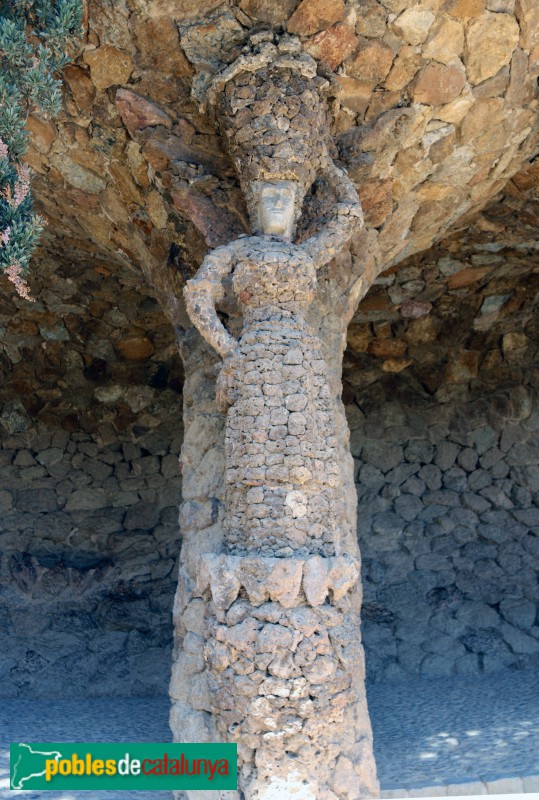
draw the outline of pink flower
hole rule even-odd
[[[22,265],[17,261],[13,261],[6,270],[6,274],[8,278],[14,285],[19,296],[34,303],[34,299],[30,295],[29,288],[26,282],[22,276]]]
[[[0,159],[4,159],[7,158],[8,154],[8,148],[6,144],[0,138]]]
[[[10,238],[11,231],[11,227],[9,225],[2,233],[0,236],[0,240],[5,247],[8,243]]]
[[[18,179],[15,185],[15,190],[14,207],[17,208],[27,196],[30,189],[30,183],[31,175],[29,165],[25,163],[17,166]]]
[[[15,209],[19,207],[29,192],[30,188],[31,173],[28,164],[19,164],[17,168],[18,179],[15,183],[14,189],[14,193],[9,185],[5,187],[0,194],[4,197],[11,207]]]

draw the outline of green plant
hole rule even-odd
[[[0,0],[0,268],[14,284],[20,295],[31,300],[25,278],[31,256],[37,245],[45,221],[34,212],[30,187],[31,178],[30,171],[23,158],[28,146],[27,118],[30,112],[36,111],[48,117],[56,116],[62,108],[61,83],[55,76],[69,61],[67,50],[71,38],[80,33],[82,18],[82,0]]]

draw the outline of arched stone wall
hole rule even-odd
[[[363,562],[364,603],[363,626],[369,681],[389,681],[413,675],[450,674],[538,664],[539,630],[536,617],[539,526],[537,322],[532,312],[538,285],[530,266],[534,253],[515,240],[507,248],[486,240],[469,247],[460,239],[382,276],[360,307],[349,330],[349,348],[345,357],[344,394],[356,467],[359,533]],[[28,307],[23,318],[6,302],[2,307],[1,467],[2,528],[0,532],[1,690],[3,696],[99,695],[165,693],[170,671],[171,616],[179,542],[176,507],[180,497],[181,375],[172,332],[139,281],[113,272],[104,282],[102,262],[76,266],[87,292],[72,289],[73,266],[51,262],[46,278],[48,305]],[[57,314],[69,302],[71,310],[61,327]]]

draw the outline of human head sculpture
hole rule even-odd
[[[328,157],[326,147],[329,134],[326,115],[326,98],[335,86],[334,81],[319,74],[317,62],[303,50],[299,39],[288,35],[278,36],[270,31],[262,31],[251,36],[241,55],[223,71],[214,77],[208,93],[208,99],[235,165],[246,200],[253,232],[280,236],[288,240],[293,238],[305,196]]]
[[[297,182],[288,180],[274,182],[260,181],[252,189],[252,193],[256,197],[257,221],[257,227],[260,233],[280,236],[288,240],[292,239],[295,227],[296,213],[296,196],[298,188]]]

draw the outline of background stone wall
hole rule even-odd
[[[40,273],[43,288],[34,304],[26,304],[24,317],[6,300],[0,303],[0,620],[0,698],[164,694],[170,675],[172,626],[171,611],[176,581],[175,564],[179,552],[178,511],[181,483],[178,455],[182,438],[182,404],[179,360],[172,330],[136,275],[112,275],[103,262],[80,260],[76,265],[44,259]]]
[[[469,396],[455,405],[428,401],[414,396],[406,379],[401,387],[385,384],[385,401],[361,418],[355,407],[350,416],[353,429],[352,444],[357,463],[359,536],[363,559],[364,598],[363,627],[368,675],[371,681],[395,680],[410,674],[447,675],[539,665],[538,573],[539,565],[539,467],[537,393],[518,386],[513,391],[479,399]]]
[[[368,674],[370,681],[398,680],[411,674],[446,675],[539,665],[539,325],[536,313],[539,283],[532,229],[511,238],[502,223],[515,212],[501,204],[490,209],[479,223],[432,251],[383,274],[358,311],[349,331],[344,393],[351,430],[351,447],[357,465],[358,523],[364,582],[363,626]]]
[[[177,509],[180,493],[177,426],[172,420],[137,438],[120,436],[112,442],[99,435],[36,428],[4,438],[0,452],[2,523],[0,569],[0,603],[8,609],[0,617],[0,697],[31,696],[40,697],[122,695],[150,695],[163,692],[169,679],[171,652],[171,608],[175,582],[175,564],[179,550]],[[171,404],[170,412],[181,412]]]

